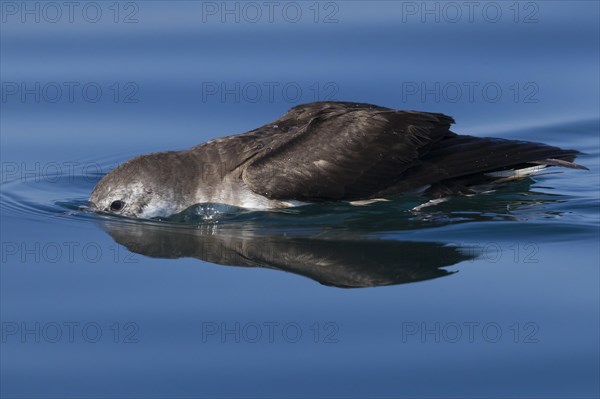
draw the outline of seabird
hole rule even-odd
[[[279,119],[246,133],[212,140],[187,150],[162,152],[139,156],[119,166],[105,176],[96,186],[89,197],[92,209],[138,218],[166,217],[201,203],[220,203],[248,209],[264,210],[313,203],[343,201],[360,204],[386,199],[406,192],[418,192],[432,200],[455,195],[468,195],[487,190],[499,183],[528,176],[548,166],[558,166],[576,169],[588,169],[573,162],[579,152],[533,142],[459,135],[449,130],[453,119],[445,114],[396,110],[364,103],[338,102],[314,102],[294,107]]]

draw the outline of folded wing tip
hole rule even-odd
[[[547,158],[549,159],[544,159],[532,162],[530,163],[542,164],[540,165],[557,166],[565,167],[567,168],[581,170],[591,170],[585,166],[571,162],[566,160],[555,158]]]

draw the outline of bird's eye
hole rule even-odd
[[[114,200],[110,205],[110,209],[113,211],[117,211],[121,210],[124,206],[125,204],[123,201],[119,200]]]

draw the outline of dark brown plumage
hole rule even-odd
[[[128,216],[144,217],[167,216],[202,202],[216,202],[254,209],[266,209],[296,205],[300,202],[356,201],[385,198],[406,192],[417,191],[433,197],[474,193],[499,182],[522,177],[545,166],[560,166],[578,169],[586,168],[572,163],[579,152],[538,143],[458,135],[449,130],[454,119],[443,114],[411,111],[400,111],[363,103],[335,102],[315,102],[294,107],[282,117],[268,124],[244,134],[216,139],[187,150],[143,155],[123,164],[102,179],[91,194],[90,201],[95,208]]]
[[[244,168],[243,179],[253,191],[274,199],[294,199],[312,201],[355,200],[389,196],[431,185],[429,193],[434,194],[435,188],[453,186],[460,182],[462,187],[494,180],[483,174],[499,170],[545,164],[584,169],[572,163],[578,152],[530,142],[458,135],[448,129],[455,120],[443,114],[393,110],[368,104],[340,102],[317,102],[294,107],[282,118],[247,134],[262,142],[264,147]]]

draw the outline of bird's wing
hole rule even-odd
[[[452,134],[448,128],[454,120],[446,115],[408,111],[398,111],[366,104],[346,103],[313,103],[293,108],[281,118],[248,134],[263,141],[261,151],[244,165],[242,178],[252,191],[273,199],[290,199],[318,201],[364,198],[377,192],[391,183],[405,170],[413,165],[420,155],[434,143]],[[270,135],[265,132],[274,130]]]

